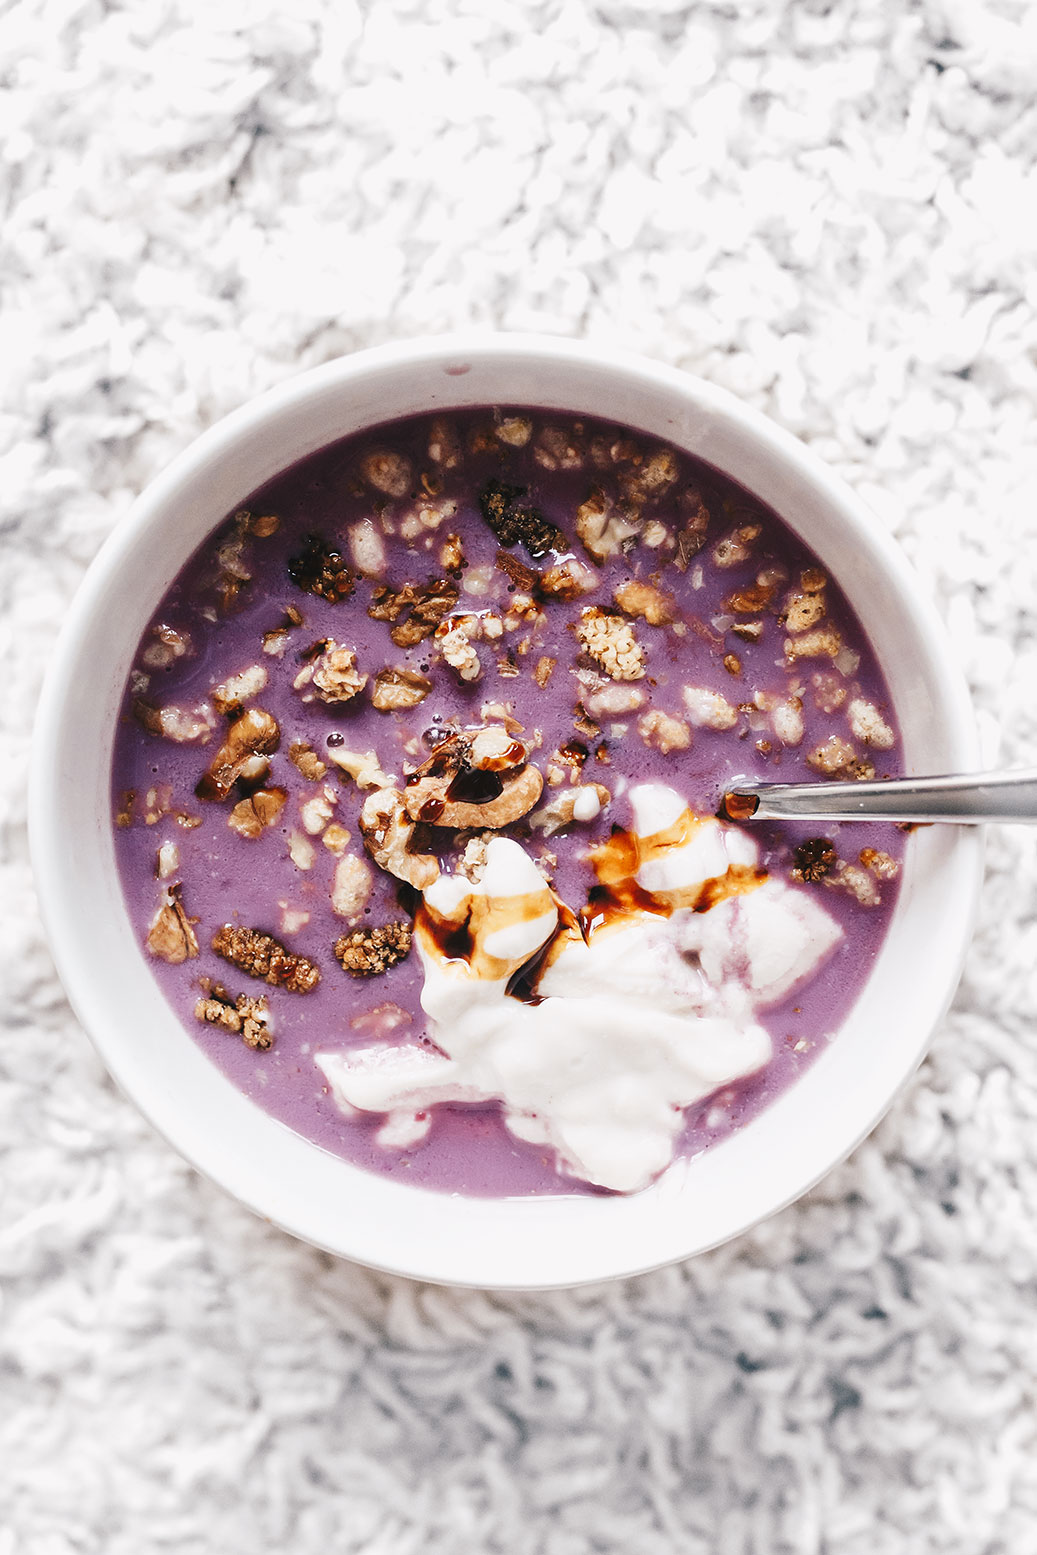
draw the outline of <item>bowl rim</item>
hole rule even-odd
[[[957,769],[976,767],[978,748],[975,722],[964,681],[953,665],[943,624],[899,548],[848,486],[798,439],[721,387],[668,365],[616,348],[555,336],[477,332],[402,340],[355,353],[301,373],[242,405],[193,440],[141,493],[104,542],[78,589],[53,651],[37,710],[30,762],[29,835],[38,899],[53,958],[73,1008],[111,1075],[149,1121],[192,1165],[262,1217],[316,1246],[386,1272],[442,1284],[502,1289],[557,1288],[640,1273],[715,1247],[783,1209],[849,1156],[893,1103],[924,1056],[933,1031],[953,997],[972,932],[982,873],[982,828],[941,828],[939,934],[943,963],[927,982],[928,1012],[906,1048],[896,1080],[866,1105],[845,1137],[819,1126],[819,1146],[810,1169],[730,1224],[681,1236],[685,1163],[652,1188],[621,1202],[608,1235],[590,1237],[594,1248],[569,1245],[573,1229],[558,1207],[587,1199],[461,1200],[475,1252],[466,1257],[428,1245],[414,1258],[397,1244],[379,1247],[379,1217],[393,1213],[393,1195],[369,1193],[380,1202],[358,1234],[352,1221],[335,1227],[334,1216],[264,1182],[259,1190],[222,1141],[193,1131],[134,1062],[91,966],[78,945],[68,881],[69,837],[55,824],[64,782],[59,756],[63,724],[75,694],[75,672],[120,569],[167,517],[187,484],[216,462],[225,461],[259,428],[275,425],[330,391],[343,393],[385,373],[437,368],[456,381],[489,362],[591,369],[643,385],[726,425],[790,468],[812,488],[906,604],[928,649],[924,667]],[[495,1223],[485,1206],[509,1206],[499,1216],[520,1229],[531,1217],[514,1206],[535,1204],[548,1246],[544,1257],[480,1256],[479,1246]],[[343,1182],[354,1194],[383,1180],[340,1161],[288,1130],[233,1089],[240,1102],[327,1162],[346,1168]],[[637,1206],[650,1200],[667,1234],[640,1232]],[[455,1198],[392,1183],[388,1186],[428,1207],[432,1197],[456,1207]],[[223,1095],[234,1129],[247,1127],[239,1106]],[[826,1053],[795,1083],[797,1091],[825,1061]],[[697,1159],[708,1164],[727,1148],[721,1144]],[[654,435],[679,441],[671,429],[657,427]]]

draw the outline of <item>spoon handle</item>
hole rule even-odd
[[[1037,768],[1005,772],[825,783],[737,785],[726,794],[722,808],[731,820],[876,820],[978,824],[995,820],[1037,825]]]

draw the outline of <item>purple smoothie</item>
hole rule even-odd
[[[128,685],[113,752],[112,785],[118,863],[130,917],[143,942],[159,898],[155,852],[166,841],[177,845],[185,911],[195,919],[199,954],[177,965],[151,962],[164,994],[207,1054],[247,1096],[293,1130],[362,1167],[440,1191],[493,1196],[596,1191],[557,1173],[550,1156],[511,1137],[496,1108],[439,1107],[429,1138],[408,1152],[375,1143],[381,1117],[346,1118],[336,1109],[312,1055],[392,1036],[378,1010],[394,1005],[410,1019],[394,1033],[412,1037],[422,1032],[421,969],[416,952],[376,977],[352,978],[337,965],[331,946],[350,929],[410,918],[417,894],[372,864],[372,894],[355,926],[333,913],[330,898],[337,859],[315,834],[313,867],[301,870],[288,852],[302,803],[332,784],[335,822],[349,833],[348,850],[365,858],[357,820],[365,794],[328,761],[331,748],[375,752],[382,770],[399,775],[420,763],[446,731],[482,723],[484,703],[506,703],[541,771],[576,739],[586,751],[581,780],[603,783],[614,797],[598,818],[545,839],[524,821],[506,830],[542,861],[561,899],[578,910],[596,881],[585,854],[629,820],[622,787],[654,781],[677,789],[697,813],[712,814],[735,779],[804,781],[824,776],[807,758],[836,735],[881,776],[899,768],[899,741],[878,750],[852,737],[845,708],[854,697],[873,705],[896,737],[889,693],[863,629],[833,579],[826,581],[824,627],[839,633],[840,652],[788,661],[787,597],[819,563],[776,515],[706,465],[670,449],[678,477],[645,496],[644,457],[660,446],[623,428],[531,411],[474,411],[444,418],[459,455],[454,469],[430,458],[430,418],[414,418],[338,442],[305,459],[244,500],[253,528],[234,516],[189,560],[152,620],[190,642],[190,652],[154,669],[144,658],[158,640],[149,627]],[[692,1155],[744,1124],[793,1081],[844,1020],[866,982],[894,908],[897,881],[872,875],[858,862],[867,849],[899,861],[903,838],[894,825],[832,824],[822,834],[879,898],[868,906],[829,878],[805,885],[843,928],[843,939],[815,976],[759,1019],[773,1037],[774,1057],[762,1072],[689,1110],[681,1151]],[[391,639],[391,623],[367,615],[375,590],[445,577],[440,553],[449,533],[462,538],[465,563],[454,613],[494,611],[505,617],[524,587],[496,564],[502,545],[479,508],[489,482],[500,482],[562,533],[554,547],[593,566],[599,581],[573,603],[549,598],[525,652],[526,625],[477,644],[482,676],[467,684],[444,662],[433,637],[402,648]],[[222,716],[207,743],[177,743],[142,729],[134,705],[194,707],[208,701],[214,685],[259,663],[267,671],[267,685],[248,702],[273,715],[281,735],[265,782],[288,795],[276,821],[255,840],[230,829],[227,814],[248,789],[239,782],[223,802],[200,800],[194,792],[228,726]],[[613,609],[614,591],[632,580],[652,583],[674,599],[676,625],[632,621],[648,662],[641,710],[598,720],[598,735],[574,726],[583,657],[574,628],[585,606]],[[326,638],[348,646],[371,681],[383,666],[405,666],[432,681],[431,693],[410,710],[377,712],[365,692],[340,706],[305,700],[293,684],[314,644]],[[321,967],[321,982],[305,996],[252,980],[209,948],[213,933],[226,923],[262,930]],[[337,601],[308,592],[292,579],[313,535],[350,557],[346,532],[368,518],[383,537],[385,566],[376,577],[357,576],[349,597]],[[275,1046],[262,1052],[192,1015],[205,977],[237,994],[266,995],[275,1021]],[[741,710],[732,728],[694,727],[691,748],[661,751],[639,734],[638,718],[653,708],[686,722],[685,686],[715,691]],[[629,533],[612,556],[591,561],[575,532],[575,514],[595,486],[634,515]],[[819,836],[817,824],[754,826],[764,868],[787,880],[798,844]],[[366,455],[387,449],[406,458],[412,477],[399,497],[376,490],[360,474]],[[754,698],[784,697],[801,688],[802,740],[785,747]],[[288,754],[300,740],[329,765],[325,780],[308,782]],[[531,556],[522,543],[502,548],[522,566],[543,572],[555,556]],[[531,418],[535,431],[523,447],[500,439],[516,418]],[[450,502],[457,508],[436,526],[416,525],[415,512]],[[428,843],[450,861],[456,838],[432,828]],[[263,650],[264,635],[284,628],[282,658]],[[545,686],[533,674],[544,658],[557,661]],[[284,931],[285,912],[310,915],[298,930]],[[739,534],[755,530],[747,557],[739,559]],[[776,570],[786,581],[760,587]],[[431,438],[443,452],[442,427]]]

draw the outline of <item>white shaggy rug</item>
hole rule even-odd
[[[1028,1555],[1037,1534],[1037,832],[995,831],[979,932],[958,999],[913,1087],[873,1138],[806,1200],[738,1243],[689,1265],[608,1288],[517,1298],[422,1288],[334,1262],[260,1223],[190,1172],[114,1092],[62,998],[35,915],[24,833],[24,771],[30,720],[48,647],[84,568],[138,489],[202,428],[252,394],[302,368],[371,342],[473,324],[614,339],[724,383],[806,439],[841,471],[901,538],[948,619],[996,756],[1037,761],[1037,108],[1037,8],[1023,0],[287,0],[10,0],[0,8],[1,287],[0,340],[0,904],[0,1555],[341,1555],[593,1555],[936,1555]]]

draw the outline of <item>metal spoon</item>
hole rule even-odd
[[[732,821],[763,820],[821,820],[836,821],[873,820],[977,824],[1002,821],[1037,825],[1037,769],[1022,769],[1017,771],[862,781],[791,784],[738,784],[725,793],[719,812]]]

